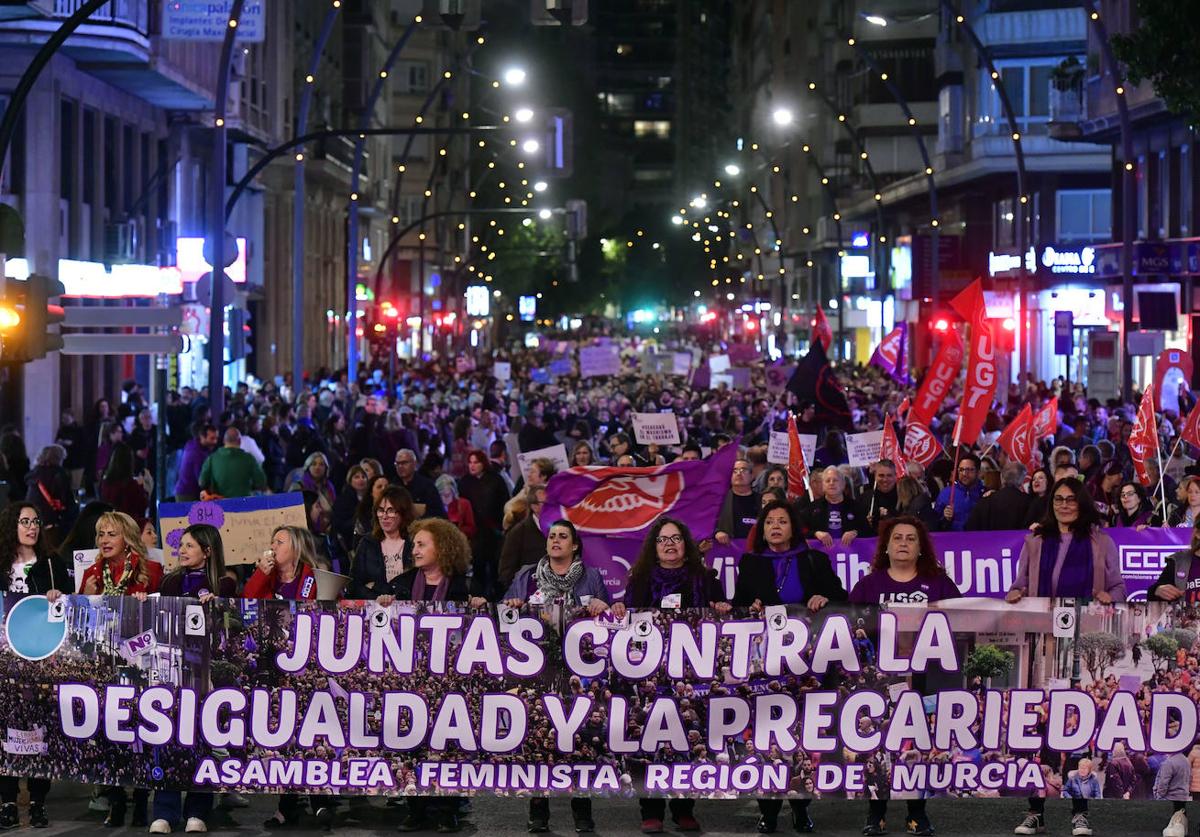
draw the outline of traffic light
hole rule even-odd
[[[543,128],[542,146],[545,153],[546,177],[570,177],[573,173],[573,115],[571,111],[563,108],[551,108],[546,113]]]
[[[62,334],[48,330],[50,326],[62,323],[66,315],[61,306],[50,304],[49,299],[66,293],[62,282],[34,272],[26,280],[8,279],[5,285],[5,300],[8,313],[0,318],[10,324],[3,334],[3,346],[1,358],[6,362],[23,363],[43,358],[49,353],[61,350],[64,345]]]

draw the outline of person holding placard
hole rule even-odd
[[[733,606],[749,606],[752,611],[761,613],[765,607],[786,604],[802,604],[815,613],[831,602],[846,602],[847,594],[827,555],[817,550],[809,549],[804,539],[805,528],[791,503],[775,501],[764,506],[755,524],[756,537],[748,546],[750,551],[740,558]],[[759,799],[760,819],[757,827],[760,834],[775,833],[782,801],[778,799]],[[790,799],[794,830],[810,833],[814,827],[809,811],[810,799]]]
[[[0,511],[0,592],[44,595],[52,603],[71,590],[71,579],[63,561],[46,547],[42,533],[42,523],[35,507],[25,504],[12,504]],[[18,804],[19,778],[14,776],[0,776],[0,831],[19,826]],[[27,778],[30,802],[29,813],[30,826],[44,829],[49,823],[44,802],[52,784],[49,779]]]

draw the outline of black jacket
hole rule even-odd
[[[75,585],[65,563],[57,554],[51,553],[43,555],[39,555],[26,577],[26,583],[29,594],[45,594],[53,588],[68,594],[75,592]],[[0,574],[0,591],[8,592],[11,578],[7,570]]]
[[[757,599],[765,605],[776,605],[783,604],[776,586],[776,575],[772,556],[746,553],[739,560],[737,580],[732,604],[736,606],[749,606]],[[847,602],[848,594],[834,571],[828,555],[818,550],[809,549],[796,554],[799,576],[805,596],[821,595],[833,602]]]
[[[965,525],[965,531],[1001,531],[1026,529],[1033,497],[1013,486],[1005,486],[983,498],[972,508]]]
[[[678,591],[681,595],[681,608],[708,607],[710,603],[727,601],[723,586],[718,578],[715,570],[707,569],[702,583],[703,601],[697,602],[693,600],[694,584],[688,583]],[[649,575],[637,581],[631,580],[626,589],[624,603],[629,607],[660,607],[662,603],[651,600]]]
[[[415,473],[409,483],[399,482],[410,494],[414,503],[425,504],[425,517],[447,518],[447,514],[444,505],[433,481],[419,473]]]
[[[1165,585],[1173,585],[1186,592],[1186,588],[1192,562],[1196,559],[1191,550],[1185,548],[1169,555],[1164,561],[1164,567],[1158,579],[1147,589],[1147,601],[1164,601],[1157,596],[1158,587]]]
[[[412,589],[418,568],[413,567],[394,579],[391,586],[393,594],[399,599],[405,601],[412,600]],[[447,594],[446,601],[457,602],[465,602],[470,596],[466,577],[461,575],[455,575],[450,578]],[[425,590],[427,597],[431,597],[436,589],[427,584]]]
[[[386,577],[386,567],[380,541],[371,535],[362,538],[355,553],[351,568],[351,579],[345,593],[345,598],[356,599],[374,598],[388,593],[391,582],[396,581]],[[410,567],[412,563],[412,538],[406,538],[403,550],[402,559],[405,566]]]
[[[870,536],[876,533],[870,530],[865,513],[859,503],[848,496],[844,496],[841,504],[842,510],[842,532],[855,531],[861,536]],[[826,499],[822,498],[813,502],[808,508],[806,524],[810,533],[829,531],[830,502]]]

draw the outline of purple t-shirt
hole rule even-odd
[[[1186,583],[1186,588],[1184,591],[1184,601],[1190,604],[1200,601],[1200,560],[1193,558],[1190,565],[1189,573]]]
[[[886,571],[872,571],[855,585],[850,594],[849,601],[854,604],[919,603],[935,602],[943,599],[961,597],[961,592],[946,574],[925,577],[919,575],[906,582],[895,581]]]

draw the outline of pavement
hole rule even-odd
[[[931,800],[927,809],[939,835],[970,835],[974,837],[1009,836],[1026,808],[1019,799],[942,799]],[[145,828],[106,829],[102,825],[104,814],[87,810],[91,787],[70,783],[55,783],[47,804],[51,827],[29,835],[126,835],[147,833]],[[1170,814],[1170,805],[1162,801],[1092,801],[1091,824],[1095,835],[1159,837]],[[526,807],[523,801],[482,795],[471,800],[472,811],[463,821],[463,834],[525,835]],[[334,833],[343,837],[394,834],[403,809],[385,807],[381,799],[357,800],[339,807]],[[695,810],[706,835],[756,835],[757,805],[749,798],[744,801],[700,800]],[[280,834],[263,828],[262,822],[274,812],[275,796],[252,796],[250,808],[215,811],[209,826],[213,832],[245,835]],[[865,802],[822,799],[811,806],[819,835],[860,835],[865,818]],[[638,834],[640,821],[636,800],[596,800],[594,811],[598,835]],[[1054,800],[1047,804],[1047,835],[1070,835],[1068,801]],[[568,799],[556,799],[551,801],[551,833],[574,837]],[[892,834],[904,834],[903,802],[891,803],[889,830]],[[323,833],[318,824],[310,818],[289,833]],[[785,837],[792,833],[785,806],[779,833]],[[1193,806],[1192,835],[1200,822],[1200,806]],[[668,816],[667,833],[673,833]],[[22,820],[26,816],[22,799]]]

